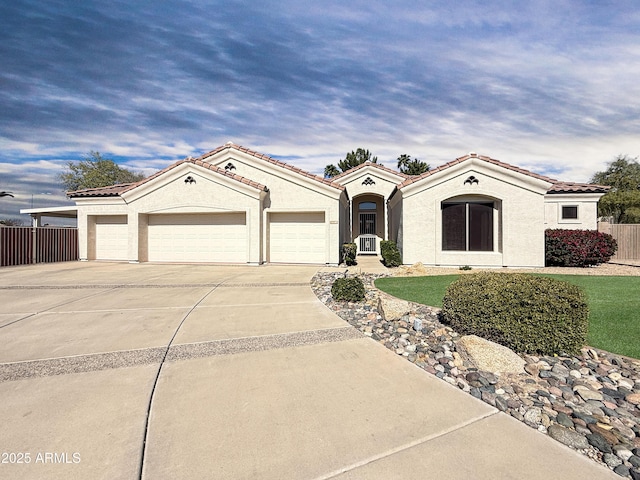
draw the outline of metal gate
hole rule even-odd
[[[359,240],[359,253],[377,253],[377,236],[373,235],[360,235]]]

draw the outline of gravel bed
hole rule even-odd
[[[494,272],[523,273],[539,273],[569,275],[610,276],[640,276],[640,264],[636,266],[622,264],[608,263],[590,267],[583,268],[573,267],[555,267],[533,268],[528,269],[520,268],[474,268],[470,270],[459,270],[459,268],[447,267],[437,267],[425,266],[420,263],[410,266],[403,266],[388,270],[394,276],[427,276],[476,273],[484,270]]]
[[[366,285],[366,300],[358,303],[334,301],[331,295],[331,286],[336,278],[344,276],[344,272],[316,273],[310,284],[317,297],[339,316],[366,335],[435,376],[585,455],[609,468],[622,477],[640,479],[640,361],[585,347],[579,356],[564,357],[534,356],[524,355],[526,373],[517,375],[480,371],[464,360],[456,350],[458,334],[440,321],[439,309],[412,303],[412,312],[397,321],[386,322],[378,312],[378,290],[372,285],[375,279],[385,275],[364,274],[358,275]],[[623,275],[626,268],[640,269],[633,267],[602,265],[607,268],[578,269],[582,275],[587,270]],[[421,328],[416,331],[413,326],[421,322]],[[439,269],[453,273],[459,270]],[[561,273],[570,273],[565,268]]]

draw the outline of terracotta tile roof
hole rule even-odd
[[[66,192],[66,195],[71,198],[86,197],[114,197],[127,190],[133,186],[138,185],[135,183],[129,183],[125,184],[120,184],[106,187],[92,188],[73,191]]]
[[[403,178],[408,178],[411,176],[392,169],[380,164],[367,161],[348,170],[339,174],[332,178],[334,181],[344,176],[367,166],[375,167],[379,169],[396,175]]]
[[[379,164],[366,162],[330,179],[325,179],[275,159],[271,157],[231,143],[228,143],[195,159],[190,157],[179,161],[158,172],[136,183],[119,184],[106,187],[96,188],[67,192],[68,198],[115,197],[134,189],[175,168],[185,163],[190,163],[220,174],[261,191],[268,191],[267,187],[257,182],[223,169],[205,161],[209,157],[227,149],[234,149],[270,163],[297,173],[306,177],[344,191],[346,187],[334,181],[347,174],[367,166],[371,166],[405,178],[396,188],[400,189],[472,158],[478,159],[552,184],[547,193],[551,194],[568,193],[606,193],[610,187],[600,185],[566,182],[562,182],[494,159],[489,157],[472,153],[456,159],[417,176],[406,175]]]
[[[523,169],[500,161],[487,156],[470,153],[445,164],[430,170],[419,176],[411,176],[401,183],[398,187],[400,189],[430,176],[436,173],[447,169],[472,158],[478,159],[501,167],[506,169],[520,173],[553,184],[547,193],[599,193],[606,192],[609,188],[598,185],[564,182]]]
[[[267,187],[259,183],[242,176],[233,173],[206,162],[189,157],[175,163],[156,173],[136,183],[123,184],[106,187],[81,190],[67,193],[70,198],[87,197],[114,197],[122,194],[148,182],[157,177],[185,163],[190,163],[210,170],[239,182],[250,186],[258,190],[264,191],[268,191]]]
[[[557,193],[605,193],[609,191],[611,187],[610,186],[606,186],[594,184],[586,184],[566,182],[558,182],[549,189],[548,193],[552,194]]]
[[[340,190],[345,190],[345,187],[335,182],[331,179],[326,179],[322,177],[293,166],[269,156],[229,142],[228,143],[198,157],[198,160],[204,160],[209,157],[228,149],[233,149],[278,166],[294,172],[316,181]]]

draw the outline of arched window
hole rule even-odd
[[[442,250],[467,251],[494,251],[494,202],[442,202]]]
[[[375,202],[360,202],[359,205],[359,210],[373,210],[375,211],[377,207]]]

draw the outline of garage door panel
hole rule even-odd
[[[149,261],[198,262],[216,262],[245,263],[247,259],[247,230],[245,213],[217,214],[153,215],[149,216]]]
[[[269,217],[270,225],[270,254],[269,261],[276,263],[326,263],[326,228],[323,212],[283,212],[281,213],[271,213]]]
[[[100,216],[96,217],[95,229],[96,235],[96,259],[101,260],[128,260],[128,231],[127,216],[123,215],[110,215],[108,216]]]

